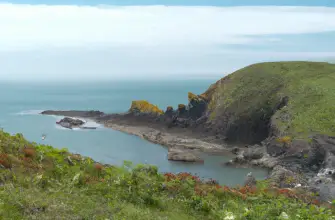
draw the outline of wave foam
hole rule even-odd
[[[101,124],[98,123],[92,120],[87,120],[89,121],[85,121],[87,122],[83,125],[86,127],[94,127],[98,128],[101,127]]]
[[[87,127],[91,127],[98,128],[102,127],[102,125],[92,120],[80,118],[75,117],[71,117],[69,118],[78,119],[84,121],[85,124],[82,126]],[[45,110],[25,110],[14,114],[17,115],[22,115],[20,116],[27,115],[38,115]],[[57,129],[68,130],[76,130],[74,131],[82,130],[86,130],[88,129],[84,129],[78,128],[68,129],[56,124],[57,125],[55,125]],[[50,116],[54,118],[58,121],[65,117],[64,116],[54,115],[44,115],[46,116]]]
[[[22,111],[14,114],[17,115],[37,115],[44,111],[45,110],[26,110]]]

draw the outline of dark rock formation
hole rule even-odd
[[[172,117],[174,113],[174,110],[172,106],[168,106],[164,114],[166,115],[164,116],[171,117]]]
[[[278,141],[277,138],[271,138],[267,143],[266,145],[267,151],[268,154],[273,157],[277,157],[284,154],[287,150],[288,149],[286,145],[285,147],[285,144]]]
[[[69,118],[70,117],[66,117],[62,119],[58,122],[56,123],[63,127],[70,129],[75,128],[77,128],[83,125],[84,123],[85,125],[85,122],[79,119]]]
[[[94,110],[88,111],[77,111],[73,110],[65,111],[47,110],[42,112],[41,113],[41,114],[48,115],[54,115],[65,116],[72,117],[89,118],[94,118],[101,117],[105,114],[103,112],[99,111],[92,111]]]
[[[205,112],[207,108],[207,101],[203,98],[194,94],[189,92],[188,95],[188,102],[189,100],[188,107],[189,115],[191,119],[195,120],[201,117]]]
[[[177,112],[177,116],[181,118],[187,118],[189,116],[188,111],[186,108],[187,107],[183,104],[179,104],[178,107]]]

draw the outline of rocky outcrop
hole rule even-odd
[[[65,128],[71,129],[74,128],[78,128],[85,124],[85,122],[79,119],[72,118],[68,117],[64,117],[66,118],[61,119],[57,124]]]
[[[145,100],[139,100],[137,101],[133,101],[129,110],[130,113],[134,114],[139,116],[145,114],[156,115],[158,116],[164,114],[163,110],[159,109],[157,106],[152,104]]]
[[[45,110],[47,111],[43,111],[39,114],[47,115],[51,115],[66,116],[71,117],[88,118],[96,118],[101,117],[105,115],[103,112],[99,111],[93,111],[95,110],[87,111],[81,111],[73,110],[65,111],[49,110]]]
[[[307,182],[303,175],[298,175],[292,171],[283,167],[284,166],[277,165],[279,166],[274,167],[270,175],[269,179],[271,183],[271,185],[281,188],[292,188],[300,184],[306,185]]]
[[[331,201],[335,199],[335,137],[331,137],[324,135],[316,135],[311,138],[311,141],[301,140],[290,140],[286,137],[278,138],[270,138],[266,140],[260,145],[249,146],[246,148],[234,148],[233,150],[237,156],[226,164],[229,165],[238,165],[245,164],[261,166],[271,168],[271,172],[269,176],[269,180],[272,185],[282,188],[292,188],[302,184],[303,187],[319,194],[319,199],[322,201]]]
[[[198,119],[203,116],[207,108],[207,106],[208,102],[203,98],[204,97],[198,96],[190,92],[188,94],[188,105],[189,117],[194,120]]]

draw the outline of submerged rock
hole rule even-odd
[[[178,161],[189,162],[201,162],[202,160],[201,158],[188,150],[184,149],[174,148],[169,148],[168,153],[168,160]]]

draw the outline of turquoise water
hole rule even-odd
[[[259,178],[263,178],[266,174],[265,170],[247,168],[233,168],[223,167],[222,163],[230,159],[223,156],[206,156],[203,164],[190,164],[167,161],[167,149],[161,146],[150,143],[137,137],[101,127],[95,130],[69,130],[58,127],[55,123],[60,117],[39,115],[38,112],[48,109],[63,110],[99,110],[110,113],[123,112],[129,109],[132,100],[145,99],[164,109],[169,105],[176,106],[180,103],[187,103],[187,91],[199,94],[206,90],[214,80],[199,80],[152,82],[125,81],[97,83],[37,84],[4,84],[0,84],[0,126],[6,131],[12,133],[22,133],[28,140],[49,145],[60,148],[65,147],[72,152],[91,157],[99,162],[120,165],[125,160],[131,161],[135,164],[146,163],[156,165],[163,172],[190,172],[205,178],[213,178],[224,184],[229,185],[242,184],[246,174],[251,171]],[[40,140],[42,133],[47,135],[45,141]]]

